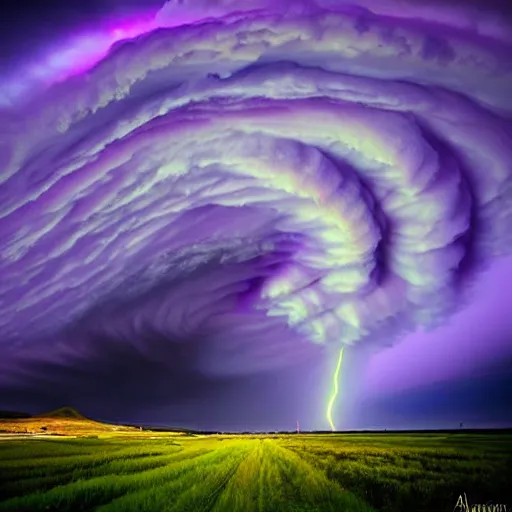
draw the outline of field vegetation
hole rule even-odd
[[[452,512],[459,496],[465,492],[471,503],[512,503],[510,483],[512,472],[512,436],[503,434],[385,434],[230,436],[175,436],[164,433],[139,432],[132,435],[99,431],[96,438],[47,438],[43,440],[0,441],[0,511],[122,511],[307,512],[336,511],[371,512]]]

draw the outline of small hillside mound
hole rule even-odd
[[[26,418],[14,419],[0,419],[0,431],[4,433],[35,434],[42,434],[86,436],[110,433],[130,433],[139,432],[140,428],[104,423],[92,420],[82,415],[75,409],[71,407],[63,407],[56,410]]]
[[[65,419],[86,420],[88,419],[77,411],[77,410],[71,407],[63,407],[56,410],[34,416],[34,418],[50,418]]]

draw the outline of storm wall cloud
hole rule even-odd
[[[129,351],[130,357],[173,369],[182,352],[190,351],[189,365],[205,376],[241,376],[298,365],[343,345],[387,346],[411,331],[437,328],[472,301],[472,284],[494,259],[512,253],[512,35],[507,19],[471,8],[390,3],[278,2],[255,0],[241,7],[230,2],[169,2],[154,16],[96,30],[85,47],[80,37],[47,57],[44,75],[25,62],[0,84],[0,322],[3,381],[21,380],[34,361],[74,366],[93,361],[102,350]]]

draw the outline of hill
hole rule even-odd
[[[71,407],[63,407],[56,410],[41,414],[22,418],[13,418],[12,416],[8,418],[0,418],[0,432],[7,433],[30,434],[44,434],[81,436],[87,436],[114,433],[135,433],[141,429],[135,427],[115,425],[95,421],[87,418]]]
[[[71,407],[61,407],[61,408],[48,412],[42,414],[34,415],[33,418],[59,418],[66,419],[85,420],[89,420],[75,409]]]

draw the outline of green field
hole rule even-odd
[[[171,436],[162,434],[123,438],[19,440],[0,442],[0,511],[191,511],[272,511],[281,512],[318,511],[452,512],[460,494],[466,493],[471,503],[506,503],[512,508],[512,435],[494,434],[375,434],[253,436]]]

